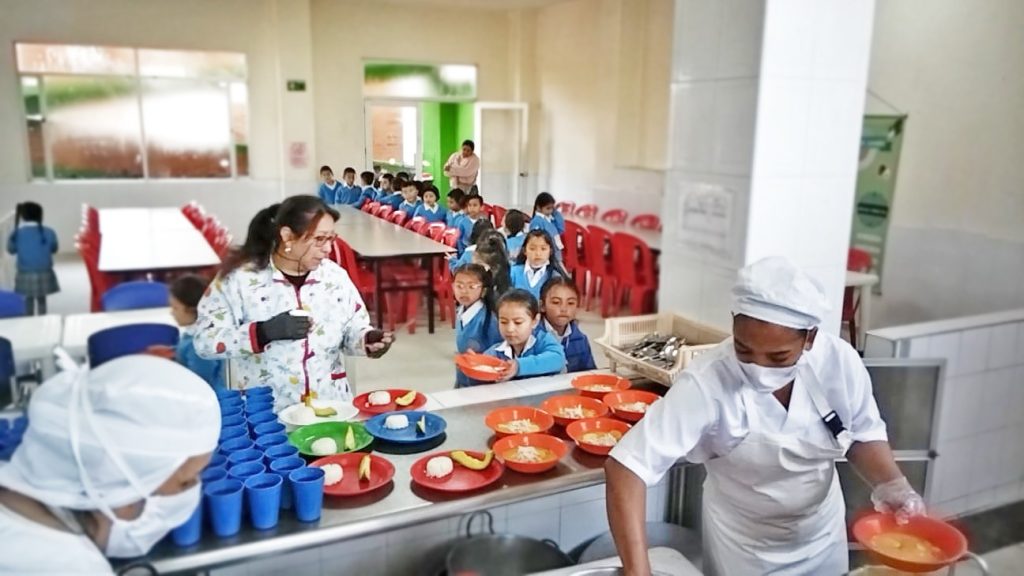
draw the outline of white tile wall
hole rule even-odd
[[[986,326],[984,316],[974,324],[969,317],[958,321],[963,328],[957,331],[918,336],[902,342],[905,356],[916,358],[943,358],[947,361],[946,379],[939,418],[938,451],[934,480],[932,506],[943,513],[954,514],[973,512],[1024,499],[1024,363],[1024,322],[1000,322]],[[991,319],[1001,315],[986,315]]]
[[[715,77],[719,52],[718,47],[723,10],[721,2],[707,2],[703,0],[681,0],[676,2],[675,19],[673,39],[673,82],[680,82],[695,79],[709,79]]]

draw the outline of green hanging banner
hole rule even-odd
[[[850,246],[867,252],[872,256],[872,272],[881,278],[885,254],[885,248],[892,207],[903,135],[907,115],[867,115],[864,120],[861,142],[859,168],[856,186],[854,214]],[[875,292],[880,292],[881,282],[875,286]]]

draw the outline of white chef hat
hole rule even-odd
[[[52,506],[82,510],[101,508],[95,499],[111,509],[141,500],[158,488],[190,457],[210,452],[216,447],[220,426],[219,405],[212,388],[200,377],[174,362],[152,356],[132,355],[109,361],[92,370],[78,367],[59,350],[65,370],[43,383],[33,395],[28,410],[29,425],[9,464],[0,466],[0,484]]]
[[[824,316],[831,308],[820,284],[784,257],[772,256],[752,263],[739,271],[737,281],[732,291],[734,301],[733,312],[767,322],[800,330],[814,328],[820,324]]]

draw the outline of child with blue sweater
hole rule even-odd
[[[15,218],[15,228],[8,237],[6,249],[9,254],[16,255],[15,291],[24,297],[27,315],[45,315],[47,311],[46,297],[61,290],[53,266],[53,255],[58,249],[58,239],[56,233],[50,228],[43,225],[43,207],[35,202],[24,202],[16,205]]]
[[[464,214],[458,221],[457,227],[460,231],[457,247],[459,255],[463,253],[468,245],[468,240],[472,232],[473,227],[480,219],[486,219],[486,215],[482,214],[483,200],[480,195],[466,195],[462,201],[462,206]]]
[[[565,352],[568,373],[597,369],[588,338],[580,329],[576,321],[576,315],[579,304],[579,296],[578,289],[573,280],[562,276],[554,276],[542,287],[540,305],[544,318],[536,330],[547,332],[561,344]]]
[[[215,390],[225,390],[224,361],[201,358],[196,352],[193,341],[197,328],[197,306],[207,288],[208,283],[206,279],[196,274],[186,274],[176,279],[169,287],[169,304],[172,316],[182,329],[180,338],[175,348],[160,345],[148,347],[147,352],[156,355],[171,358],[205,380]]]
[[[360,178],[362,189],[360,197],[357,206],[361,208],[364,204],[375,201],[379,195],[379,190],[373,186],[375,177],[374,173],[369,171],[365,171],[360,174]]]
[[[405,184],[405,180],[397,177],[392,179],[389,175],[384,175],[389,177],[386,183],[383,176],[382,178],[381,188],[382,192],[378,200],[381,204],[390,206],[396,210],[404,200],[402,192],[402,188]]]
[[[525,224],[526,226],[526,215],[522,212],[514,209],[508,211],[505,216],[503,223],[505,231],[507,252],[510,260],[510,264],[514,264],[518,257],[526,237]]]
[[[555,210],[555,201],[552,195],[546,192],[542,192],[535,198],[534,211],[530,225],[530,230],[543,230],[552,238],[556,257],[561,258],[561,253],[563,247],[561,236],[564,232],[564,221],[560,213]]]
[[[408,181],[403,183],[402,192],[403,202],[401,202],[396,210],[406,213],[406,219],[411,219],[421,205],[421,201],[419,199],[420,183],[415,181]]]
[[[350,167],[346,167],[343,173],[343,179],[344,183],[337,189],[333,204],[358,206],[363,192],[361,188],[355,184],[356,172],[354,168]]]
[[[501,341],[497,320],[494,316],[493,292],[490,287],[492,283],[489,272],[480,264],[466,264],[456,269],[453,279],[453,289],[455,298],[459,305],[456,314],[456,349],[459,355],[470,350],[481,353]],[[473,385],[472,379],[456,369],[456,389]]]
[[[456,188],[449,191],[447,199],[448,210],[446,216],[446,224],[448,228],[458,228],[458,222],[463,215],[461,205],[466,194],[460,189]]]
[[[540,333],[536,329],[541,320],[538,302],[528,291],[512,289],[500,298],[497,305],[499,328],[503,341],[489,348],[485,353],[509,362],[509,368],[499,375],[499,382],[561,373],[566,369],[566,358],[564,350],[557,340],[545,331]]]
[[[333,172],[329,165],[325,165],[320,168],[321,183],[318,190],[318,195],[323,202],[329,205],[334,203],[340,186],[339,182],[334,179]]]
[[[447,210],[438,204],[438,193],[437,189],[431,186],[424,190],[423,195],[423,201],[412,217],[421,217],[425,219],[427,223],[442,222],[446,222],[447,216]]]
[[[527,290],[539,300],[541,289],[552,276],[569,276],[561,265],[555,251],[554,244],[548,233],[542,230],[531,230],[527,235],[524,241],[523,248],[510,272],[512,288]]]

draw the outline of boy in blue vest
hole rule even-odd
[[[367,203],[375,201],[379,194],[379,190],[373,186],[375,177],[374,173],[369,171],[365,171],[360,174],[360,178],[362,189],[359,200],[356,206],[361,207]]]
[[[597,369],[588,338],[580,329],[575,319],[579,304],[579,296],[577,287],[572,279],[561,275],[554,275],[542,286],[540,303],[543,320],[538,324],[537,332],[547,332],[560,342],[565,352],[567,368],[567,372],[577,372]]]
[[[362,193],[362,189],[355,184],[356,172],[354,168],[346,167],[343,173],[343,183],[337,190],[335,195],[334,204],[341,204],[345,205],[358,206]]]

